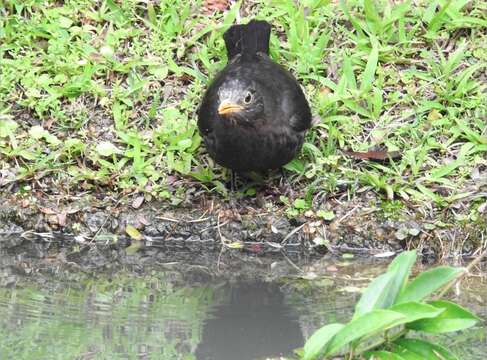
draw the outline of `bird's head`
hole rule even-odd
[[[231,119],[240,120],[247,122],[251,122],[260,118],[264,110],[264,101],[257,87],[253,82],[247,81],[243,81],[239,79],[233,79],[224,82],[220,87],[218,92],[219,100],[217,111],[220,116]]]

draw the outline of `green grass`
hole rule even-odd
[[[463,198],[468,198],[468,217],[479,217],[475,210],[484,200],[479,189],[487,173],[487,103],[486,99],[487,45],[487,2],[480,0],[405,1],[303,1],[297,6],[294,1],[274,1],[259,5],[234,4],[229,11],[208,15],[202,11],[202,1],[142,1],[132,0],[78,1],[4,0],[0,13],[0,185],[20,184],[20,190],[39,188],[48,193],[73,193],[103,188],[120,194],[142,192],[177,203],[196,185],[208,193],[225,194],[226,172],[207,156],[196,128],[195,111],[208,81],[226,62],[222,33],[242,12],[242,23],[255,16],[272,22],[271,56],[289,68],[300,80],[319,122],[309,133],[300,157],[286,166],[297,192],[293,199],[281,199],[292,215],[310,209],[313,197],[325,192],[332,197],[347,191],[351,196],[369,189],[385,200],[398,199],[408,204],[427,203],[442,209]],[[371,149],[399,151],[403,157],[384,163],[355,160],[343,155],[340,150],[366,151]]]

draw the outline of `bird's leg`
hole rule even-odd
[[[230,198],[229,200],[230,206],[232,209],[236,208],[236,193],[235,193],[237,189],[237,175],[235,171],[233,170],[231,170],[230,175]]]
[[[287,181],[287,177],[285,171],[283,167],[281,167],[280,170],[281,179],[281,183],[285,181]]]
[[[287,184],[287,177],[285,171],[283,167],[281,167],[279,171],[280,171],[280,177],[279,186],[281,187]]]
[[[230,189],[233,194],[237,189],[237,175],[235,170],[231,170],[230,177]]]
[[[283,193],[288,193],[292,188],[290,185],[289,180],[287,176],[283,167],[281,167],[280,170],[280,174],[281,176],[279,182],[279,187]]]

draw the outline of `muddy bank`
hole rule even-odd
[[[0,213],[0,234],[24,233],[24,239],[34,238],[33,232],[47,238],[52,232],[66,235],[66,241],[82,245],[92,245],[108,244],[125,247],[136,241],[138,247],[160,247],[189,249],[196,252],[219,249],[223,246],[259,254],[280,251],[316,254],[329,253],[333,254],[352,253],[358,255],[367,255],[400,250],[408,248],[418,248],[423,255],[442,257],[471,254],[481,247],[485,246],[487,211],[477,221],[455,221],[450,211],[428,211],[405,209],[392,213],[370,199],[359,198],[346,202],[340,202],[332,199],[326,202],[326,208],[333,212],[333,219],[321,219],[318,211],[308,210],[302,215],[290,218],[284,211],[284,207],[277,204],[275,199],[249,198],[238,199],[233,207],[220,198],[202,198],[194,202],[172,207],[166,203],[142,201],[137,196],[117,202],[109,197],[81,196],[67,199],[51,197],[40,198],[12,196],[1,198]],[[139,234],[127,233],[127,226],[138,229]]]

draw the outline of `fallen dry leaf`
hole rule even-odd
[[[60,213],[58,213],[57,216],[58,225],[62,227],[64,227],[66,224],[67,214],[64,212]]]
[[[390,159],[396,159],[401,157],[401,154],[397,151],[388,152],[386,151],[375,151],[359,152],[349,151],[343,150],[343,153],[354,158],[364,160],[369,160],[382,161]]]
[[[142,225],[146,226],[150,225],[151,222],[145,217],[143,215],[139,215],[137,218],[137,221],[141,223]]]
[[[202,5],[202,9],[204,13],[209,14],[219,11],[224,11],[228,9],[230,5],[230,1],[228,0],[205,0]]]
[[[39,211],[40,211],[45,214],[48,215],[56,215],[57,213],[57,211],[51,208],[43,207],[39,207]]]
[[[127,225],[125,229],[126,233],[133,239],[135,240],[139,240],[139,241],[143,238],[141,234],[135,227],[131,225]]]
[[[326,267],[326,271],[331,272],[337,272],[338,270],[338,268],[337,267],[333,265],[330,265]]]

